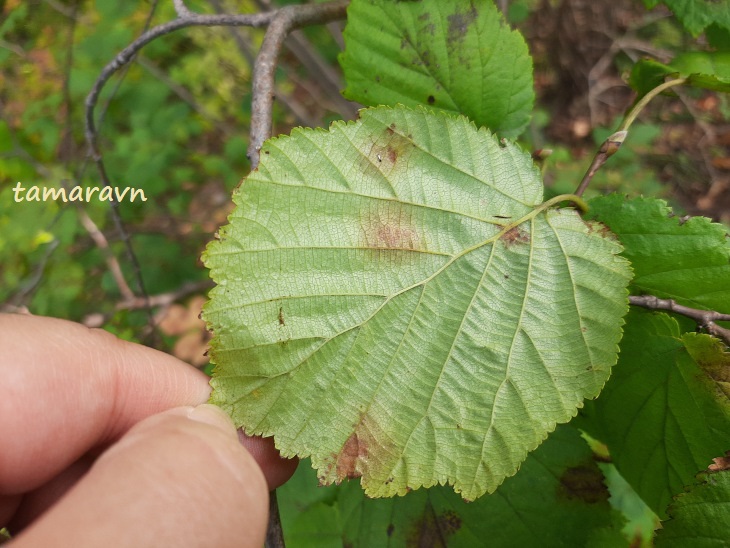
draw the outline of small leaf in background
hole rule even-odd
[[[630,73],[628,83],[637,93],[639,99],[650,91],[663,83],[668,76],[678,74],[678,71],[663,63],[652,59],[642,59],[634,64]]]
[[[609,501],[612,507],[619,511],[626,521],[622,529],[625,538],[629,539],[631,547],[651,546],[651,541],[654,536],[654,531],[659,525],[660,521],[658,517],[645,503],[631,486],[619,473],[611,462],[599,462],[598,465],[605,477],[605,481],[611,495]]]
[[[715,381],[717,388],[724,394],[727,399],[730,399],[730,353],[727,352],[723,343],[717,339],[708,339],[707,337],[693,333],[686,333],[682,339],[689,353],[697,363],[703,370],[705,374]]]
[[[589,201],[590,209],[586,217],[605,223],[624,245],[623,255],[631,262],[634,274],[629,290],[636,295],[649,294],[664,298],[675,299],[678,303],[697,308],[713,310],[730,310],[730,247],[724,226],[704,217],[679,218],[663,200],[648,198],[637,198],[627,199],[619,194],[594,198]]]
[[[213,331],[212,356],[217,366],[212,401],[226,409],[249,434],[274,435],[283,455],[311,456],[324,484],[359,476],[369,496],[393,496],[418,487],[449,483],[468,500],[493,491],[558,424],[569,421],[586,398],[596,397],[615,362],[630,270],[613,235],[602,226],[583,221],[573,209],[541,209],[543,187],[529,155],[510,144],[501,145],[487,130],[478,130],[466,119],[420,109],[380,108],[362,111],[358,123],[334,123],[329,131],[301,130],[263,145],[260,166],[234,192],[235,210],[204,258],[217,285],[204,312]]]
[[[730,27],[726,28],[713,23],[705,29],[705,34],[709,45],[719,51],[730,51]]]
[[[347,85],[344,94],[347,98],[369,106],[403,104],[409,106],[424,105],[467,116],[479,126],[484,126],[505,137],[517,137],[528,123],[534,100],[531,59],[525,41],[519,33],[510,29],[492,2],[425,0],[418,2],[394,2],[390,0],[353,0],[348,9],[348,22],[344,35],[346,48],[340,59]]]
[[[644,0],[644,3],[647,8],[652,8],[661,2],[674,12],[676,17],[693,36],[698,37],[704,30],[713,23],[730,30],[730,4],[724,0]]]
[[[655,543],[657,547],[671,547],[684,548],[688,546],[716,547],[727,546],[727,542],[730,537],[730,521],[728,517],[728,507],[730,507],[730,470],[699,474],[698,479],[702,482],[694,485],[686,492],[678,495],[670,506],[668,512],[671,519],[663,523],[663,528],[657,532]]]
[[[642,96],[665,81],[668,76],[687,78],[687,81],[682,85],[723,92],[730,92],[730,52],[687,52],[677,56],[667,65],[651,59],[640,60],[633,66],[629,79],[629,83],[638,93],[638,97]]]
[[[586,407],[585,422],[580,423],[592,436],[606,443],[617,469],[655,513],[663,517],[671,497],[692,481],[697,472],[706,468],[727,450],[730,437],[730,402],[714,377],[720,374],[720,367],[728,361],[727,355],[718,351],[717,341],[708,335],[688,334],[682,336],[677,322],[667,314],[633,310],[628,315],[618,363],[599,398]]]
[[[688,76],[687,85],[700,88],[724,92],[730,92],[730,53],[726,52],[709,53],[705,52],[687,52],[679,55],[672,60],[671,67],[679,72],[681,76]]]
[[[597,537],[621,540],[622,519],[608,504],[609,495],[592,453],[575,428],[563,424],[539,448],[528,456],[517,475],[505,481],[494,494],[466,503],[449,489],[441,486],[408,493],[404,496],[386,500],[367,498],[355,483],[316,489],[316,476],[304,461],[293,479],[278,491],[287,546],[291,548],[330,546],[431,546],[470,547],[483,545],[487,538],[492,546],[586,546]]]

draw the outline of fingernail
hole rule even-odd
[[[215,426],[233,435],[237,435],[235,426],[232,420],[223,410],[216,406],[211,404],[202,404],[192,408],[187,414],[189,419]]]

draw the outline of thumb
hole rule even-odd
[[[240,444],[233,422],[217,407],[205,404],[197,407],[181,407],[152,416],[140,422],[97,460],[86,474],[58,503],[15,539],[16,546],[57,546],[98,547],[112,543],[116,547],[175,546],[263,546],[268,510],[268,488],[263,475],[255,460]]]

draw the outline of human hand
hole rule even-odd
[[[6,525],[14,536],[13,546],[165,546],[262,546],[268,511],[268,491],[289,479],[297,464],[280,458],[270,439],[239,437],[230,419],[215,406],[205,405],[210,393],[207,376],[167,354],[120,340],[108,333],[61,320],[28,316],[0,314],[0,528]]]

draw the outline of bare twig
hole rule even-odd
[[[344,42],[342,26],[340,22],[335,21],[333,22],[327,23],[326,27],[330,33],[330,34],[340,49],[343,50],[345,49],[345,42]]]
[[[653,98],[669,88],[683,84],[688,80],[685,78],[676,78],[663,83],[650,91],[640,98],[627,114],[617,131],[613,134],[602,144],[577,189],[575,193],[578,196],[582,196],[597,171],[607,160],[611,156],[617,152],[626,138],[629,129],[639,114]]]
[[[730,346],[730,330],[717,325],[717,321],[730,321],[730,314],[725,314],[714,311],[696,309],[677,304],[674,300],[668,299],[662,299],[649,295],[641,296],[630,296],[629,301],[631,305],[637,306],[653,310],[663,310],[673,312],[682,315],[695,321],[700,329],[722,340],[726,345]]]
[[[24,302],[31,296],[42,280],[47,265],[53,253],[59,247],[59,240],[54,238],[46,247],[42,256],[35,266],[30,276],[19,284],[19,288],[6,304],[4,302],[2,310],[12,312],[12,308],[25,308]]]
[[[97,133],[94,120],[94,110],[101,92],[106,83],[118,70],[124,66],[147,44],[160,37],[180,29],[195,26],[240,26],[263,27],[270,23],[278,12],[238,15],[209,15],[191,14],[157,26],[145,32],[117,55],[114,60],[106,65],[95,82],[85,101],[86,138],[92,159],[97,163],[105,183],[108,186],[108,182],[97,143]]]
[[[89,234],[96,245],[102,252],[110,272],[116,284],[119,289],[123,299],[128,300],[134,299],[134,293],[128,285],[120,266],[110,247],[106,238],[93,221],[83,209],[79,207],[76,212],[79,220]]]
[[[310,24],[324,23],[345,17],[348,0],[338,0],[327,3],[284,7],[276,11],[266,13],[275,15],[269,26],[254,67],[251,127],[251,138],[247,154],[253,170],[258,166],[260,149],[264,141],[272,135],[272,113],[274,94],[276,61],[283,42],[291,30]]]
[[[22,58],[26,58],[27,56],[24,50],[19,46],[1,39],[0,40],[0,48],[8,50]]]
[[[315,99],[326,98],[329,108],[337,112],[345,119],[352,119],[357,116],[358,108],[356,104],[347,100],[341,95],[342,83],[337,72],[331,67],[313,47],[302,31],[295,31],[290,34],[285,43],[286,47],[293,53],[306,69],[323,92],[313,95]]]
[[[128,260],[132,267],[132,272],[139,292],[144,298],[148,297],[139,261],[132,244],[130,236],[123,223],[119,209],[119,203],[113,197],[110,204],[112,220],[122,242]],[[132,65],[127,63],[123,68],[115,86],[104,103],[99,114],[98,123],[100,128],[112,100],[118,92]],[[143,27],[142,35],[149,31],[159,0],[153,0]],[[107,187],[111,186],[101,157],[97,160],[92,155],[102,180],[103,186]],[[89,156],[87,154],[76,178],[81,179],[88,165]],[[147,308],[148,326],[153,326],[155,321],[150,308]],[[156,332],[149,328],[148,335],[156,336]]]
[[[44,0],[44,2],[58,12],[68,17],[73,17],[73,9],[64,5],[56,0]]]
[[[89,155],[97,167],[103,186],[107,187],[112,186],[106,170],[98,144],[98,135],[94,118],[94,113],[100,94],[108,80],[120,69],[128,64],[143,47],[155,39],[180,29],[193,26],[238,26],[263,27],[277,21],[272,37],[280,35],[282,40],[291,29],[308,24],[331,21],[336,11],[343,18],[347,3],[342,1],[331,4],[323,4],[296,6],[289,6],[280,10],[262,13],[239,15],[203,15],[192,12],[184,4],[182,0],[174,0],[178,18],[147,30],[116,56],[100,73],[85,101],[85,134],[89,150]],[[131,249],[129,237],[122,225],[116,208],[118,204],[112,203],[114,221],[128,252],[141,294],[146,295],[142,278],[140,265]],[[281,41],[274,50],[269,49],[269,56],[272,65],[271,74],[273,81],[273,66]],[[272,116],[270,107],[267,116]]]
[[[575,194],[581,197],[590,183],[593,177],[598,170],[611,156],[617,152],[627,135],[627,131],[620,131],[613,134],[602,144],[578,187]]]
[[[147,30],[116,56],[100,73],[85,101],[85,134],[91,158],[97,166],[104,187],[111,186],[98,145],[98,135],[94,118],[94,111],[102,90],[110,78],[120,69],[126,66],[145,45],[160,37],[180,29],[193,26],[247,26],[258,28],[271,25],[257,64],[262,66],[258,71],[267,82],[258,88],[263,89],[269,97],[268,108],[266,99],[262,100],[263,105],[256,110],[254,116],[258,120],[257,131],[253,131],[254,123],[252,118],[252,138],[260,139],[257,152],[261,143],[271,134],[271,103],[273,99],[271,92],[276,56],[283,40],[291,29],[310,24],[321,23],[344,17],[347,1],[341,0],[331,3],[310,5],[290,6],[274,11],[254,14],[234,15],[223,14],[213,15],[196,14],[185,7],[182,1],[175,1],[179,18]],[[113,215],[115,222],[127,249],[130,249],[129,239],[120,224],[118,215]],[[145,293],[136,256],[131,258],[141,292]],[[268,123],[261,123],[261,117],[268,118]],[[256,70],[254,76],[254,91],[256,88]]]
[[[68,35],[66,57],[64,65],[62,89],[64,112],[64,120],[63,129],[59,146],[59,155],[63,162],[64,169],[68,170],[74,146],[74,141],[72,132],[73,108],[74,103],[72,100],[70,90],[70,81],[71,71],[73,64],[73,53],[74,37],[77,21],[77,13],[79,2],[73,2],[68,31]]]
[[[186,282],[173,291],[156,295],[152,295],[147,299],[133,296],[120,302],[116,306],[116,310],[127,310],[140,309],[148,307],[168,306],[181,299],[189,295],[208,290],[214,285],[211,279],[198,282]]]
[[[174,7],[178,17],[182,18],[190,16],[194,14],[188,9],[183,0],[173,0]]]
[[[265,542],[265,548],[284,548],[285,544],[283,534],[277,499],[276,490],[272,490],[270,493],[269,516],[269,524],[267,531]]]

